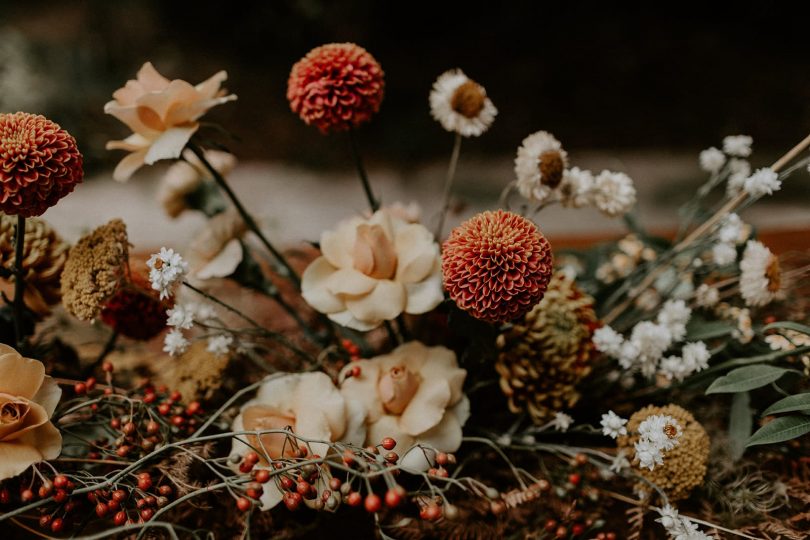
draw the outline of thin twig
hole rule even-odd
[[[462,138],[461,134],[457,133],[455,137],[454,144],[449,164],[443,192],[441,211],[439,217],[439,221],[435,233],[435,237],[438,242],[442,239],[442,234],[447,212],[449,211],[451,192],[459,158]]]
[[[15,281],[13,305],[14,315],[14,324],[16,347],[20,353],[24,344],[23,327],[23,321],[25,312],[24,297],[24,292],[25,284],[22,263],[24,252],[25,230],[25,217],[18,214],[15,243],[15,258],[14,269]]]
[[[380,202],[375,196],[371,187],[366,170],[363,163],[362,159],[353,129],[349,129],[348,132],[352,156],[367,199],[372,212],[376,212],[380,207]]]

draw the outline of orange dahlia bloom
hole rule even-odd
[[[79,152],[74,138],[57,124],[40,115],[18,112],[11,114],[0,114],[0,211],[6,214],[27,217],[39,216],[74,189],[83,180],[82,156]]]
[[[345,131],[366,122],[379,110],[384,90],[383,70],[373,56],[360,46],[350,43],[332,43],[315,48],[293,66],[289,77],[287,95],[292,111],[299,115],[306,124],[313,125],[325,134],[331,131]]]
[[[444,285],[450,296],[458,306],[476,318],[489,322],[498,323],[507,322],[525,314],[543,298],[553,271],[551,247],[546,239],[533,223],[521,216],[507,211],[498,210],[480,213],[454,229],[443,245],[442,262]]]

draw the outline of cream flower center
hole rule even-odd
[[[481,87],[473,81],[468,80],[456,88],[451,98],[451,108],[456,112],[470,119],[477,117],[484,108],[486,97]]]
[[[162,131],[166,130],[166,126],[164,122],[154,110],[148,107],[141,106],[137,107],[137,116],[145,126],[157,131]]]
[[[282,430],[288,427],[295,429],[296,422],[294,417],[281,414],[274,408],[260,405],[246,407],[242,414],[244,429],[248,431],[277,430]],[[265,455],[271,458],[278,458],[284,456],[294,456],[297,451],[296,445],[283,433],[268,433],[257,436],[248,434],[247,438],[250,444],[262,458],[263,463]]]
[[[398,415],[402,413],[418,390],[421,380],[419,375],[409,371],[403,366],[394,366],[388,370],[388,372],[382,374],[378,382],[378,392],[385,410],[391,414]]]
[[[389,279],[395,276],[397,264],[397,255],[393,244],[389,239],[380,225],[361,224],[357,227],[355,243],[353,249],[354,268],[367,276],[377,279]]]
[[[767,288],[769,292],[774,293],[778,292],[781,286],[781,271],[779,261],[777,257],[771,256],[765,271],[765,275],[768,280]]]
[[[0,425],[17,423],[25,417],[31,408],[27,403],[10,401],[0,406]]]
[[[563,178],[564,166],[564,161],[559,151],[555,150],[548,150],[540,154],[539,159],[539,168],[541,175],[541,183],[553,189],[559,185]]]

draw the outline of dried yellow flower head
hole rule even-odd
[[[626,426],[628,435],[618,437],[617,441],[619,449],[629,456],[634,454],[634,444],[639,441],[638,431],[639,425],[651,415],[661,415],[673,417],[682,429],[678,444],[672,449],[664,453],[663,464],[656,465],[653,470],[638,466],[635,471],[663,490],[671,500],[675,501],[686,498],[694,488],[702,484],[707,470],[707,462],[709,454],[710,440],[704,428],[687,410],[673,404],[662,407],[648,406],[638,411],[631,416]],[[649,492],[649,487],[639,483],[639,488]]]
[[[594,300],[578,288],[573,280],[560,271],[553,275],[543,299],[526,315],[498,336],[496,344],[501,351],[495,367],[500,375],[500,387],[508,398],[510,411],[517,413],[527,409],[535,423],[547,422],[557,411],[574,406],[581,396],[575,387],[591,370],[591,363],[596,354],[591,338],[598,323],[593,307]]]
[[[25,235],[22,265],[24,270],[25,293],[24,300],[29,309],[43,316],[50,312],[50,306],[60,303],[61,297],[60,278],[68,256],[69,244],[62,240],[46,221],[38,218],[28,218],[25,223]],[[0,266],[9,270],[15,267],[15,251],[16,217],[0,214]],[[13,276],[8,279],[9,284],[15,281]]]
[[[68,311],[80,320],[91,320],[97,317],[104,303],[115,293],[128,271],[128,250],[129,246],[126,225],[119,219],[114,219],[81,238],[70,251],[62,276],[61,284],[63,304]]]
[[[178,391],[188,399],[208,399],[221,387],[224,373],[230,359],[229,355],[219,355],[208,351],[205,339],[192,342],[186,352],[171,361],[167,368],[163,363],[156,367],[156,381]]]

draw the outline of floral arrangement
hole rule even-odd
[[[633,181],[625,172],[581,170],[552,134],[542,130],[525,137],[516,152],[514,181],[506,183],[497,209],[476,214],[448,232],[444,230],[463,138],[483,136],[499,114],[484,87],[457,68],[439,76],[429,94],[430,114],[454,140],[438,220],[427,224],[409,207],[379,198],[363,165],[357,133],[382,107],[385,73],[372,54],[353,43],[316,47],[292,67],[286,92],[292,112],[326,136],[349,138],[368,212],[348,216],[309,246],[275,246],[226,181],[236,161],[202,119],[212,108],[237,100],[223,88],[224,71],[197,85],[165,78],[148,62],[103,108],[133,132],[107,148],[127,151],[112,176],[125,182],[143,166],[171,160],[156,197],[170,217],[196,211],[209,219],[195,241],[148,254],[131,245],[123,220],[101,223],[71,247],[39,216],[82,182],[82,158],[74,138],[49,119],[28,113],[0,114],[0,278],[10,287],[2,315],[0,355],[0,529],[28,538],[289,538],[346,531],[354,537],[417,538],[677,539],[810,538],[810,438],[810,334],[806,255],[773,253],[742,220],[741,211],[808,168],[810,136],[769,167],[751,170],[752,138],[733,135],[698,156],[708,179],[682,211],[682,228],[671,238],[653,236],[628,217],[628,236],[580,251],[556,249],[542,233],[542,209],[556,203],[576,211],[588,206],[617,219],[630,213],[637,199]]]

